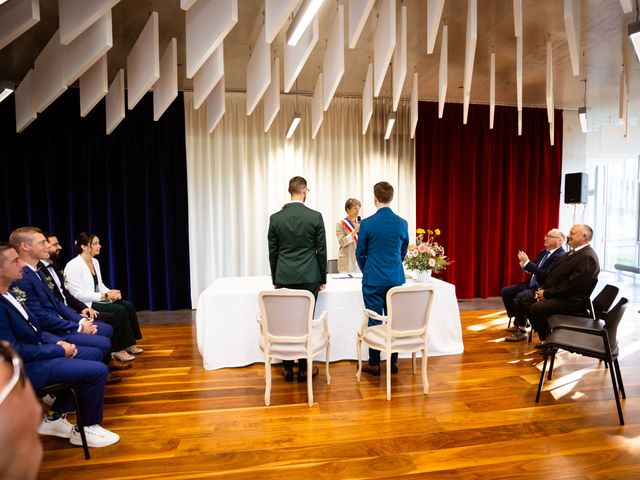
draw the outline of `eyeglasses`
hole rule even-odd
[[[24,386],[25,379],[25,375],[23,362],[13,347],[7,341],[0,341],[0,357],[13,366],[13,374],[9,382],[0,391],[0,404],[5,400],[19,382]]]
[[[551,238],[560,239],[561,237],[550,235],[545,235],[544,238],[546,239]]]

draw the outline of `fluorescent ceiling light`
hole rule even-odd
[[[301,37],[307,29],[318,11],[323,1],[324,0],[304,0],[286,34],[286,41],[288,45],[297,45],[297,44]]]
[[[14,90],[10,88],[4,88],[2,92],[0,92],[0,102],[1,102],[11,94]],[[0,0],[0,3],[2,3],[2,0]]]
[[[581,129],[583,133],[587,133],[588,129],[587,128],[586,107],[580,107],[578,110],[579,119],[580,121]]]
[[[299,112],[295,112],[287,132],[286,137],[288,140],[292,137],[296,130],[301,120],[301,115]]]
[[[396,120],[396,113],[391,113],[389,116],[387,121],[387,125],[385,135],[385,140],[389,140],[392,131]]]
[[[636,21],[628,25],[628,34],[633,44],[637,57],[640,61],[640,22]]]

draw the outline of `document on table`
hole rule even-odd
[[[352,279],[362,278],[362,273],[338,273],[336,274],[330,274],[331,278],[334,279]]]

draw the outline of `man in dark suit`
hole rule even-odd
[[[74,311],[56,298],[47,284],[45,276],[36,269],[38,261],[49,257],[47,241],[42,232],[34,227],[23,227],[15,230],[11,233],[10,242],[18,253],[23,264],[23,273],[22,278],[18,279],[11,288],[25,297],[25,304],[38,320],[44,330],[57,336],[71,343],[97,348],[103,352],[104,359],[110,358],[111,344],[109,339],[114,332],[108,324],[96,323]]]
[[[523,306],[523,300],[528,297],[533,297],[538,285],[543,283],[548,273],[565,252],[563,245],[565,241],[565,235],[558,229],[551,229],[544,237],[544,248],[539,253],[535,260],[531,261],[523,250],[518,252],[520,267],[532,276],[526,281],[502,288],[502,298],[509,317],[515,317],[513,327],[509,330],[513,333],[504,339],[509,342],[516,342],[525,341],[528,337],[526,329],[526,312]]]
[[[599,271],[599,261],[596,253],[589,244],[593,235],[593,230],[588,225],[578,224],[572,227],[567,238],[571,250],[558,260],[536,292],[534,299],[526,299],[524,303],[530,322],[542,341],[547,337],[549,330],[547,319],[553,314],[572,314],[585,315],[589,304],[589,297],[597,283]]]
[[[389,207],[394,195],[394,188],[388,182],[379,182],[374,187],[374,203],[378,210],[374,215],[362,220],[356,251],[356,258],[363,275],[362,284],[363,298],[365,307],[381,315],[387,315],[386,294],[392,287],[401,285],[405,283],[405,276],[402,262],[407,252],[409,242],[408,227],[408,222],[395,214]],[[368,364],[363,365],[363,371],[373,375],[380,375],[380,351],[369,348],[369,359]],[[391,355],[391,373],[397,373],[397,352]],[[377,320],[369,319],[369,326],[380,324]]]
[[[312,293],[317,300],[318,291],[323,289],[326,283],[327,252],[324,222],[321,214],[304,205],[308,191],[306,179],[296,176],[289,181],[289,192],[292,200],[279,211],[271,216],[268,232],[269,257],[272,280],[275,287],[306,290]],[[293,381],[293,361],[283,361],[285,381]],[[305,382],[307,371],[306,359],[299,359],[298,382]],[[312,374],[317,375],[317,369],[313,369]]]
[[[102,356],[101,350],[91,347],[77,346],[43,330],[38,320],[29,310],[23,297],[10,289],[11,285],[22,277],[23,270],[20,258],[12,246],[0,243],[0,339],[8,341],[20,355],[24,362],[25,371],[33,387],[37,389],[49,384],[72,381],[79,382],[79,396],[88,444],[93,447],[102,447],[116,443],[119,439],[118,435],[105,429],[99,425],[103,419],[103,410],[104,388],[108,373],[107,367],[99,361]],[[70,394],[58,395],[52,406],[52,410],[43,419],[39,429],[40,433],[69,439],[73,445],[82,445],[79,431],[69,423],[61,413],[73,410],[73,404]]]

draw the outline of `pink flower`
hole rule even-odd
[[[428,265],[433,268],[434,266],[435,268],[436,263],[435,259],[431,258],[428,261]]]
[[[427,245],[423,244],[420,244],[418,247],[419,252],[424,253],[428,251],[428,249]]]

